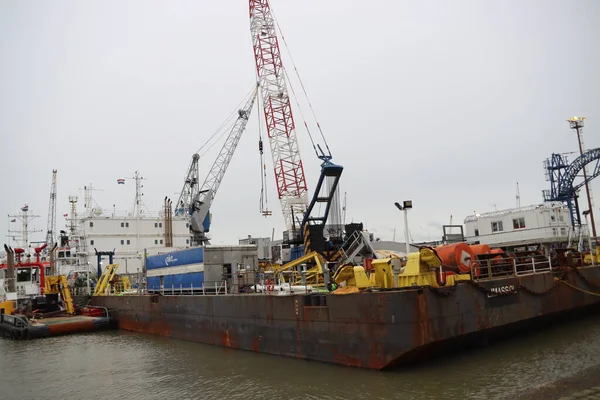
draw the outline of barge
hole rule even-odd
[[[340,286],[330,285],[328,292],[285,291],[281,284],[279,290],[273,290],[273,285],[257,286],[271,289],[260,293],[227,293],[190,290],[180,294],[163,289],[153,294],[139,294],[120,296],[93,296],[92,304],[114,310],[118,325],[121,329],[263,353],[378,370],[389,368],[453,346],[461,339],[475,340],[505,329],[514,331],[543,319],[554,319],[578,311],[598,308],[600,301],[600,266],[584,264],[577,252],[565,249],[547,257],[538,253],[505,255],[498,251],[482,250],[485,246],[469,246],[462,244],[450,252],[438,248],[440,254],[460,254],[466,251],[475,260],[465,273],[469,257],[452,257],[455,268],[450,268],[448,259],[440,260],[435,249],[425,248],[410,254],[405,265],[400,265],[392,258],[369,260],[369,268],[349,265],[333,273],[333,280]],[[486,254],[473,254],[475,249]]]

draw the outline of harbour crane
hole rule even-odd
[[[275,179],[286,227],[284,234],[284,242],[288,236],[288,243],[304,243],[306,252],[317,243],[323,243],[323,232],[332,204],[339,215],[339,202],[335,202],[337,193],[336,189],[343,167],[331,162],[332,156],[325,140],[326,154],[319,145],[315,145],[307,125],[305,125],[318,158],[322,160],[321,175],[310,203],[308,197],[308,189],[296,134],[296,128],[291,106],[276,28],[276,23],[268,0],[249,0],[250,27],[252,38],[256,68],[273,163]],[[325,203],[325,208],[316,213],[315,205]]]
[[[250,23],[256,67],[267,130],[273,161],[273,165],[278,195],[281,205],[287,231],[300,227],[296,220],[302,220],[308,206],[307,185],[296,134],[296,129],[285,78],[278,39],[276,34],[274,18],[267,0],[249,0]]]
[[[52,247],[56,241],[56,206],[57,186],[56,184],[57,170],[53,168],[52,175],[52,181],[51,185],[49,205],[48,212],[47,231],[46,240],[47,248],[52,248]]]
[[[189,166],[184,185],[174,211],[175,215],[186,215],[190,220],[191,246],[209,244],[209,239],[207,235],[210,229],[211,219],[210,208],[241,137],[245,129],[256,98],[258,89],[256,86],[243,107],[237,111],[237,117],[219,153],[201,186],[199,184],[199,172],[198,163],[200,155],[195,153]]]

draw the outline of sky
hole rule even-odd
[[[413,200],[408,219],[413,241],[440,239],[442,224],[460,223],[470,214],[515,207],[516,183],[520,186],[521,206],[542,202],[542,190],[548,188],[542,162],[553,153],[576,152],[578,141],[565,120],[574,115],[587,116],[584,134],[586,148],[600,147],[600,51],[600,3],[594,0],[467,1],[339,0],[270,1],[288,47],[282,46],[283,61],[291,73],[295,64],[336,163],[345,166],[339,189],[346,194],[346,222],[361,222],[380,239],[403,241],[403,215],[393,206],[396,201]],[[234,110],[256,82],[247,1],[198,2],[189,0],[69,1],[4,1],[0,2],[0,134],[4,195],[0,197],[0,213],[16,214],[26,202],[37,217],[31,226],[42,231],[31,239],[44,241],[52,171],[57,168],[57,229],[64,227],[69,195],[83,196],[82,187],[93,183],[95,201],[105,209],[131,209],[134,198],[133,180],[119,186],[116,179],[132,177],[137,169],[144,177],[144,203],[157,211],[166,195],[177,201],[192,156]],[[266,218],[259,213],[261,183],[258,137],[265,121],[254,111],[212,206],[212,244],[231,244],[248,235],[280,237],[285,227],[276,192],[270,152],[266,144],[268,205],[274,216]],[[301,154],[311,195],[318,179],[320,162],[312,150],[302,115],[314,130],[314,121],[298,81],[291,75],[290,84],[298,96],[299,108],[292,102]],[[218,145],[201,159],[201,177],[205,176],[217,153]],[[2,238],[10,225],[8,217],[0,219]],[[593,192],[600,196],[600,178],[592,183]]]

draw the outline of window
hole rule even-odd
[[[127,240],[127,245],[130,245],[130,240]]]
[[[90,240],[90,245],[94,245],[94,240]]]
[[[90,222],[89,225],[91,227],[93,227],[93,222]]]
[[[479,236],[479,230],[477,229],[474,230],[474,235],[477,236]]]
[[[503,231],[503,225],[502,221],[495,221],[491,223],[492,232],[499,232]]]
[[[158,240],[155,240],[155,244],[158,244]]]
[[[186,228],[190,227],[189,226],[189,223],[186,223]]]
[[[556,220],[556,218],[553,214],[551,217],[551,222],[555,222]]]
[[[189,244],[189,239],[186,239],[186,244]]]
[[[124,240],[121,240],[121,245],[124,245]]]
[[[160,243],[161,244],[163,244],[163,240],[161,238]]]
[[[122,221],[121,223],[121,227],[124,227],[124,223]]]
[[[559,221],[563,222],[564,220],[564,215],[561,214],[559,217]]]
[[[32,274],[31,269],[29,268],[22,268],[17,270],[17,282],[31,282]]]
[[[158,223],[154,223],[155,228],[158,227]]]
[[[522,229],[526,227],[524,218],[515,218],[517,219],[513,219],[513,228],[516,229]]]
[[[566,236],[567,235],[566,228],[562,227],[564,228],[561,228],[561,234],[562,236]]]
[[[159,227],[162,227],[162,223],[163,222],[159,223]]]
[[[127,221],[126,226],[127,227],[129,227],[129,223]]]

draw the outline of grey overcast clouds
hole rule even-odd
[[[272,0],[274,11],[336,161],[345,167],[340,189],[347,194],[347,220],[361,221],[381,239],[402,239],[402,218],[392,203],[410,198],[415,203],[408,219],[413,240],[438,239],[451,214],[460,224],[468,214],[514,207],[516,182],[520,183],[521,205],[541,202],[541,191],[547,188],[542,162],[554,152],[576,152],[576,139],[565,120],[574,115],[586,115],[585,147],[600,147],[600,1],[517,0],[493,1],[310,0],[298,1]],[[78,189],[89,183],[102,190],[93,194],[103,209],[129,209],[133,203],[134,182],[117,185],[117,178],[131,177],[137,169],[146,177],[144,201],[150,210],[158,210],[165,195],[177,199],[191,157],[251,89],[256,77],[246,1],[36,1],[0,0],[0,119],[2,187],[0,210],[4,215],[16,213],[25,202],[39,218],[32,225],[45,231],[52,168],[58,169],[58,229],[64,227],[69,195],[84,195]],[[254,111],[213,205],[212,243],[235,243],[246,235],[280,237],[284,226],[271,168],[268,177],[270,219],[259,215],[260,176],[258,146],[259,119]],[[317,183],[320,162],[314,154],[300,116],[293,102],[299,142],[310,191]],[[216,155],[217,146],[201,160],[205,173]],[[0,230],[4,239],[10,220],[1,217]],[[283,47],[284,62],[292,72],[291,59]],[[600,197],[600,178],[592,186]],[[302,110],[310,123],[309,111],[305,103]],[[301,92],[298,81],[291,81],[297,93]],[[268,164],[272,166],[269,149],[265,145]],[[44,240],[44,231],[31,239]]]

